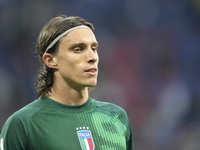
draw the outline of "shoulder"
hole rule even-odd
[[[92,102],[96,105],[94,106],[100,107],[107,110],[112,111],[116,111],[119,112],[117,111],[124,113],[125,111],[123,108],[115,104],[108,102],[99,101],[94,99],[92,99]]]
[[[39,112],[41,109],[45,107],[45,103],[41,100],[35,100],[35,101],[27,105],[21,109],[17,111],[7,119],[7,120],[3,126],[0,131],[0,139],[4,140],[4,142],[2,142],[2,146],[4,143],[5,149],[26,149],[27,145],[27,139],[29,134],[28,131],[29,125],[29,121],[35,113]]]
[[[4,126],[17,125],[23,125],[27,124],[29,120],[30,120],[32,116],[43,108],[45,107],[45,103],[43,102],[41,101],[43,100],[38,99],[30,103],[14,113],[9,117],[4,125]]]
[[[128,119],[126,111],[121,107],[115,104],[108,102],[99,101],[94,99],[92,99],[92,103],[96,106],[94,107],[98,107],[106,111],[113,113],[117,113],[123,122],[127,122]]]

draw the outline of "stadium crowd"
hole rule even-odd
[[[61,14],[80,16],[93,23],[95,27],[95,34],[100,45],[98,50],[100,58],[98,84],[95,90],[91,92],[91,97],[100,100],[116,103],[126,110],[132,125],[134,139],[135,149],[140,150],[145,150],[149,149],[158,150],[197,150],[200,146],[199,140],[200,136],[200,46],[200,5],[197,0],[102,0],[98,1],[86,0],[52,0],[44,1],[36,0],[32,1],[20,0],[0,0],[0,126],[2,126],[6,119],[15,111],[37,98],[34,86],[34,80],[37,76],[39,61],[35,53],[35,42],[42,27],[51,18]]]

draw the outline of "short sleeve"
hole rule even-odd
[[[20,116],[14,114],[9,118],[8,119],[1,129],[0,134],[0,150],[28,150],[26,149],[27,145],[27,139],[26,124],[23,120],[23,119],[19,117]]]

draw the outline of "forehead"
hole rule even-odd
[[[77,29],[70,32],[65,36],[61,39],[61,43],[70,44],[71,44],[79,42],[90,43],[97,42],[96,39],[96,38],[93,32],[92,31],[92,30],[85,28],[79,28],[81,29]]]

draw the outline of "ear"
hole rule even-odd
[[[51,68],[57,68],[57,61],[55,57],[51,54],[49,53],[45,53],[43,56],[43,60],[48,67]]]

